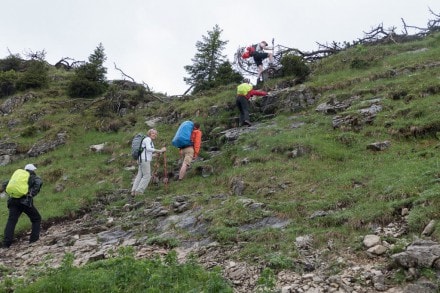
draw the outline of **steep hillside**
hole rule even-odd
[[[176,250],[181,261],[194,256],[208,271],[217,266],[236,292],[272,291],[276,288],[285,292],[399,292],[416,288],[439,288],[439,239],[440,177],[439,165],[440,111],[440,35],[432,35],[420,40],[406,43],[375,46],[357,46],[310,65],[313,74],[304,83],[296,85],[293,77],[271,80],[262,86],[270,95],[251,101],[252,127],[236,128],[235,84],[191,97],[175,99],[156,93],[146,93],[130,82],[114,81],[105,96],[92,100],[67,98],[65,91],[70,72],[50,68],[50,87],[1,98],[0,178],[7,179],[14,170],[33,162],[44,181],[43,190],[35,201],[44,219],[43,235],[37,244],[27,245],[28,220],[24,214],[17,227],[18,239],[11,249],[0,251],[3,287],[13,288],[24,283],[7,284],[18,275],[26,275],[24,285],[36,279],[31,269],[43,274],[46,267],[59,266],[65,253],[72,253],[77,265],[110,258],[120,246],[131,246],[139,259]],[[135,133],[155,127],[160,132],[155,146],[168,145],[167,154],[155,158],[155,177],[143,196],[132,198],[129,191],[137,167],[130,157],[130,142]],[[203,133],[203,151],[182,182],[175,181],[175,176],[179,166],[179,152],[169,144],[180,122],[189,119],[200,122]],[[6,198],[2,197],[0,226],[4,227],[7,217]],[[417,247],[429,247],[429,252],[421,251]]]

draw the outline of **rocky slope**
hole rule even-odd
[[[157,224],[155,230],[162,236],[180,238],[180,244],[176,249],[180,260],[184,261],[189,253],[197,255],[201,265],[208,269],[218,265],[222,268],[224,277],[229,280],[235,292],[257,292],[259,288],[257,283],[264,266],[236,260],[232,256],[240,247],[240,242],[233,246],[223,246],[209,238],[206,232],[206,223],[197,218],[197,208],[192,206],[188,196],[177,196],[171,207],[166,207],[155,201],[140,201],[130,197],[128,190],[119,190],[102,198],[87,213],[77,219],[66,220],[58,223],[47,223],[38,242],[28,245],[28,236],[24,235],[10,248],[0,250],[0,265],[5,268],[0,280],[12,276],[25,276],[30,269],[58,268],[65,254],[72,253],[75,259],[74,264],[79,266],[86,263],[112,257],[120,246],[133,246],[137,258],[146,258],[157,254],[164,255],[169,251],[166,247],[148,244],[148,238],[136,236],[142,234],[149,222],[155,220]],[[409,253],[404,258],[394,255],[394,259],[407,271],[407,280],[412,281],[400,287],[390,282],[395,272],[391,255],[392,245],[383,240],[388,236],[398,237],[406,232],[405,217],[408,211],[403,211],[401,221],[382,227],[376,227],[374,235],[367,235],[363,240],[363,249],[355,254],[349,246],[346,251],[334,251],[330,240],[326,249],[318,251],[312,249],[309,244],[311,236],[306,235],[295,240],[300,253],[297,263],[302,273],[286,270],[278,272],[276,276],[276,287],[279,292],[390,292],[438,292],[437,285],[418,276],[418,265],[424,262],[434,266],[440,255],[440,245],[430,241],[430,250],[426,252],[427,242],[421,245],[422,249],[415,254],[408,248]],[[276,227],[282,229],[286,224],[283,219],[271,218],[258,223],[260,227]],[[122,197],[127,198],[127,202],[120,210],[108,209],[107,204]],[[242,201],[254,208],[264,208],[264,205],[243,197]],[[192,236],[183,238],[171,227],[175,225]]]

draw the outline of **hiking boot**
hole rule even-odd
[[[249,126],[248,127],[252,126],[251,122],[247,120],[243,122],[244,127],[245,126]]]

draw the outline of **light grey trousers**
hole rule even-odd
[[[133,183],[132,192],[140,193],[142,194],[148,186],[149,183],[151,178],[151,164],[150,166],[151,161],[143,161],[139,163],[138,164],[138,172]]]

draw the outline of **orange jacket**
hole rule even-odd
[[[194,150],[194,158],[198,158],[197,157],[200,151],[201,144],[202,132],[201,133],[200,129],[194,129],[192,132],[191,136],[191,140],[193,144]]]

